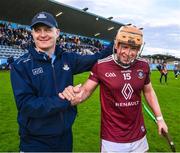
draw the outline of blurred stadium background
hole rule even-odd
[[[18,151],[18,128],[16,120],[16,115],[17,113],[9,78],[9,64],[28,51],[26,50],[32,42],[32,39],[29,26],[32,18],[37,12],[43,11],[47,11],[55,15],[61,30],[61,32],[59,39],[57,43],[65,49],[65,50],[74,52],[75,51],[81,54],[92,54],[95,52],[99,51],[103,48],[107,47],[114,38],[117,31],[123,24],[111,20],[113,17],[106,18],[87,12],[86,13],[87,8],[80,10],[52,0],[9,0],[8,2],[5,0],[1,0],[0,5],[0,81],[0,151]],[[178,94],[180,89],[180,83],[179,79],[175,80],[173,71],[175,65],[178,65],[178,69],[180,69],[180,59],[174,56],[168,55],[155,54],[141,57],[146,58],[150,65],[152,71],[151,76],[152,82],[159,99],[160,104],[165,118],[169,126],[169,130],[176,145],[177,151],[180,151],[180,126],[179,128],[180,121],[179,117],[180,111],[178,107],[180,103],[180,95]],[[99,152],[99,132],[100,122],[99,89],[96,89],[93,95],[83,104],[78,107],[78,116],[73,127],[74,135],[74,151],[81,152]],[[168,146],[165,140],[158,136],[156,126],[145,114],[146,125],[148,133],[148,138],[151,152],[166,152],[170,151]],[[155,67],[166,60],[169,72],[168,77],[168,85],[165,84],[159,85],[159,73]],[[75,84],[86,81],[89,73],[84,73],[79,75],[75,76]]]

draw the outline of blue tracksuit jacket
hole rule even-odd
[[[99,58],[103,58],[111,54],[112,54],[112,50],[108,49],[100,52],[93,55],[81,55],[74,53],[63,52],[62,48],[56,47],[55,53],[56,57],[54,62],[44,53],[36,51],[34,47],[29,48],[29,52],[21,57],[12,64],[11,73],[11,79],[12,85],[18,112],[18,119],[20,139],[20,150],[23,151],[72,151],[72,136],[68,137],[68,140],[63,143],[63,138],[61,141],[62,145],[59,145],[57,150],[49,149],[36,150],[36,144],[32,141],[30,146],[25,145],[23,142],[27,138],[31,139],[31,137],[43,138],[46,142],[46,138],[59,136],[60,137],[66,133],[71,133],[71,129],[76,115],[76,107],[72,107],[69,101],[60,99],[58,96],[58,93],[63,91],[66,86],[73,85],[73,75],[86,71],[90,70],[91,68]],[[47,139],[47,145],[49,144],[49,147],[53,147],[49,143]]]

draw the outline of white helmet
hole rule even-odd
[[[137,58],[138,58],[142,50],[143,46],[142,43],[143,45],[143,37],[142,28],[138,28],[135,26],[130,25],[127,25],[123,26],[119,29],[115,38],[114,45],[113,53],[114,57],[116,63],[125,68],[131,67],[130,66],[134,61],[134,60],[132,61],[128,64],[123,64],[117,57],[115,53],[115,49],[117,49],[119,44],[119,43],[126,44],[130,45],[134,47],[138,47],[139,49],[139,51],[136,57]]]

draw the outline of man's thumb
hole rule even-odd
[[[73,88],[74,92],[80,92],[80,88],[82,85],[83,84],[79,84],[77,85]]]

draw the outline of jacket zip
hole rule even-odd
[[[57,87],[57,83],[56,78],[54,66],[53,62],[51,62],[51,64],[53,72],[54,86],[55,84],[56,94],[58,95]],[[65,125],[63,117],[63,113],[60,113],[60,117],[63,123],[63,126],[65,130]]]
[[[56,94],[58,94],[57,88],[57,84],[55,72],[54,65],[52,62],[51,64],[53,72],[54,85],[55,86]]]

